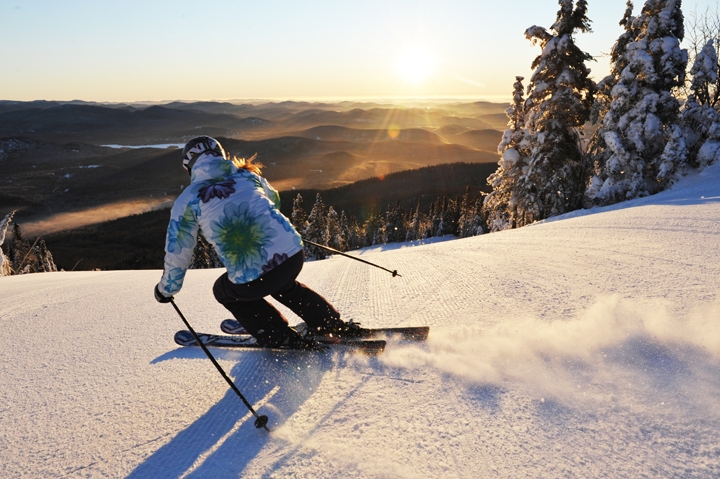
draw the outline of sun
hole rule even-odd
[[[427,81],[433,72],[434,63],[431,56],[424,50],[418,47],[406,49],[399,54],[396,65],[397,75],[405,82],[414,85],[419,85]]]

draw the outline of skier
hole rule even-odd
[[[323,297],[296,279],[303,267],[304,255],[302,239],[290,222],[279,210],[280,200],[278,193],[260,174],[262,165],[253,163],[254,159],[228,158],[220,143],[212,137],[202,136],[191,139],[185,146],[182,153],[183,166],[190,176],[190,184],[175,201],[167,233],[163,276],[155,288],[155,299],[162,303],[170,302],[182,286],[199,234],[214,248],[227,271],[218,278],[213,287],[214,296],[263,347],[283,346],[301,349],[314,348],[316,344],[311,335],[302,336],[290,327],[285,317],[264,298],[271,296],[302,318],[312,333],[352,336],[358,325],[341,321],[339,312]]]

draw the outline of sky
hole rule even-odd
[[[532,61],[541,51],[524,38],[524,30],[533,25],[551,27],[559,7],[555,0],[459,0],[331,1],[324,0],[282,1],[208,0],[202,3],[185,0],[128,0],[121,2],[98,0],[0,0],[0,99],[21,101],[38,100],[122,102],[143,101],[260,99],[282,100],[424,98],[510,99],[515,75],[530,77]],[[598,80],[608,72],[607,54],[622,30],[618,23],[625,9],[625,0],[589,0],[589,14],[594,32],[576,35],[579,46],[598,59],[589,66]],[[684,2],[684,15],[717,9],[717,0]],[[635,1],[636,14],[644,2]]]

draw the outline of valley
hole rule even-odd
[[[486,187],[486,177],[497,168],[497,147],[507,120],[503,112],[508,105],[483,102],[421,104],[269,102],[259,103],[199,102],[189,103],[175,102],[159,105],[124,104],[106,105],[82,102],[0,102],[0,214],[16,210],[15,220],[29,236],[76,234],[69,231],[167,207],[189,182],[180,164],[180,145],[195,135],[206,134],[216,137],[230,154],[245,158],[257,154],[265,176],[281,194],[286,210],[298,192],[302,194],[309,212],[317,192],[322,191],[327,203],[363,221],[373,206],[380,211],[399,200],[407,210],[421,202],[426,207],[439,195],[458,196],[470,185],[475,196]],[[64,247],[55,239],[53,249],[58,251]]]

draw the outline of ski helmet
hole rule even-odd
[[[197,159],[203,154],[208,153],[225,158],[225,151],[217,140],[208,136],[199,136],[188,141],[183,150],[182,154],[183,166],[190,175],[192,167]]]

